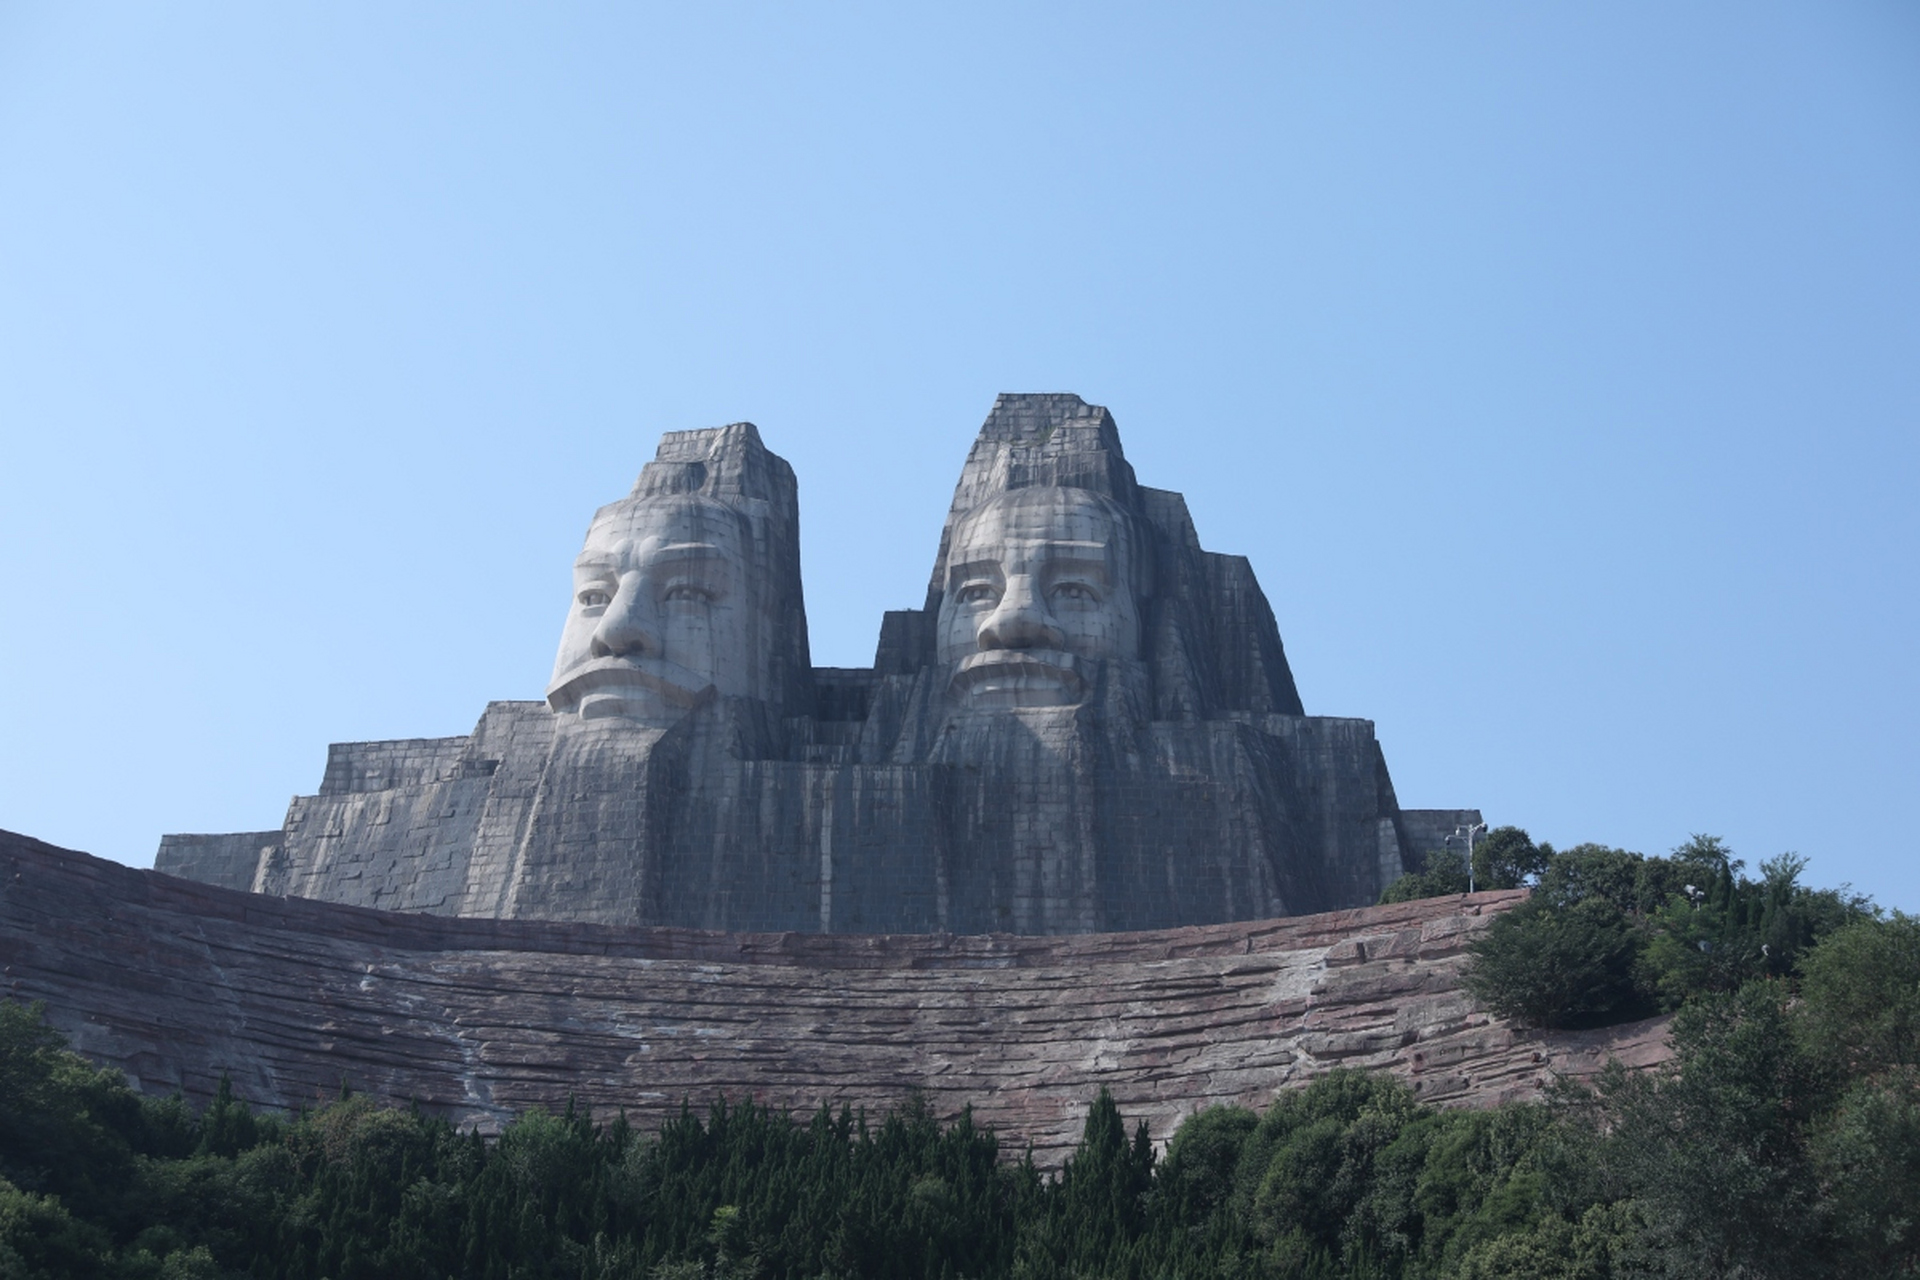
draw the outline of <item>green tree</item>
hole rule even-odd
[[[77,1220],[53,1197],[25,1192],[6,1179],[0,1177],[0,1276],[10,1280],[76,1280],[108,1274],[111,1260],[110,1242],[100,1228]]]
[[[1514,889],[1529,884],[1543,873],[1553,855],[1552,845],[1536,846],[1525,830],[1514,826],[1504,826],[1491,830],[1475,844],[1472,853],[1476,886],[1481,889]]]
[[[1351,1070],[1337,1070],[1277,1099],[1248,1138],[1237,1174],[1233,1209],[1253,1238],[1268,1249],[1268,1257],[1282,1268],[1361,1262],[1380,1247],[1369,1228],[1371,1218],[1360,1211],[1374,1190],[1377,1160],[1422,1113],[1408,1087],[1395,1079]]]
[[[1672,878],[1671,869],[1639,853],[1595,844],[1582,844],[1552,853],[1541,873],[1535,896],[1552,908],[1563,909],[1598,899],[1623,915],[1638,914],[1659,907],[1669,896]]]
[[[1838,1272],[1845,1275],[1920,1276],[1920,1070],[1904,1067],[1853,1083],[1811,1129],[1808,1147]]]
[[[1162,1217],[1176,1224],[1205,1224],[1227,1204],[1233,1191],[1235,1175],[1246,1141],[1259,1124],[1258,1114],[1244,1107],[1215,1106],[1202,1110],[1180,1126],[1170,1142],[1156,1182],[1157,1207]]]
[[[1635,1075],[1615,1067],[1604,1077],[1591,1148],[1614,1187],[1614,1197],[1636,1201],[1644,1224],[1640,1244],[1680,1275],[1798,1277],[1829,1274],[1817,1183],[1808,1151],[1806,1121],[1821,1104],[1821,1080],[1792,1035],[1786,984],[1757,980],[1732,993],[1707,993],[1688,1003],[1672,1023],[1676,1062],[1668,1071]]]
[[[1123,1118],[1109,1092],[1103,1088],[1089,1109],[1081,1141],[1067,1161],[1043,1211],[1028,1220],[1016,1260],[1016,1271],[1036,1276],[1132,1273],[1139,1262],[1135,1249],[1146,1220],[1146,1196],[1153,1184],[1154,1156],[1145,1123],[1139,1124],[1130,1143]]]
[[[1641,940],[1627,918],[1609,898],[1595,894],[1561,907],[1539,896],[1500,915],[1469,948],[1472,961],[1462,980],[1466,989],[1496,1013],[1531,1027],[1570,1027],[1595,1025],[1650,1013],[1635,984],[1634,971]]]
[[[1475,842],[1472,852],[1473,878],[1469,882],[1466,850],[1450,846],[1422,853],[1419,870],[1402,875],[1386,887],[1379,900],[1383,904],[1466,893],[1471,885],[1479,890],[1514,889],[1530,883],[1544,871],[1553,854],[1552,845],[1535,845],[1526,831],[1518,827],[1508,826],[1493,829]]]
[[[1894,911],[1888,919],[1860,919],[1834,932],[1802,959],[1804,1005],[1798,1021],[1803,1044],[1846,1076],[1870,1076],[1891,1067],[1920,1066],[1920,918]]]

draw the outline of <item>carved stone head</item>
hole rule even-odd
[[[1134,554],[1126,515],[1109,499],[1084,489],[1051,486],[1006,492],[965,514],[952,529],[938,616],[936,659],[951,671],[950,693],[966,704],[982,707],[1072,706],[1085,698],[1091,660],[1138,661],[1140,650],[1140,615],[1134,592]]]
[[[992,709],[1077,705],[1090,696],[1102,665],[1120,667],[1136,685],[1144,680],[1144,618],[1153,560],[1136,513],[1137,490],[1109,414],[1070,395],[1002,395],[976,440],[956,489],[929,589],[927,610],[936,613],[934,658],[949,673],[948,693],[963,706]]]
[[[649,726],[669,726],[708,694],[784,704],[809,667],[798,568],[797,501],[791,468],[765,449],[751,423],[710,430],[669,433],[628,498],[597,511],[574,567],[573,593],[547,697],[554,710],[587,719],[618,718]]]
[[[900,635],[894,661],[934,659],[948,672],[948,692],[963,706],[990,708],[1074,705],[1089,699],[1100,671],[1109,678],[1104,697],[1137,698],[1155,721],[1206,718],[1226,711],[1303,714],[1272,613],[1245,559],[1205,552],[1180,495],[1139,485],[1123,454],[1116,425],[1107,409],[1066,393],[999,395],[969,452],[949,509],[921,617],[933,614],[932,645]]]

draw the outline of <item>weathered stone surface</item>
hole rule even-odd
[[[1218,1101],[1259,1106],[1338,1064],[1395,1072],[1434,1104],[1479,1106],[1535,1095],[1554,1074],[1590,1074],[1611,1054],[1641,1066],[1666,1057],[1663,1021],[1579,1034],[1524,1034],[1485,1014],[1457,986],[1466,943],[1520,893],[1490,893],[1264,921],[1069,937],[762,934],[400,914],[226,890],[122,866],[0,832],[0,995],[48,1001],[50,1018],[92,1057],[123,1068],[145,1089],[208,1097],[225,1070],[249,1100],[283,1107],[336,1097],[342,1080],[388,1099],[417,1099],[463,1123],[495,1124],[526,1106],[563,1106],[569,1094],[608,1119],[619,1108],[643,1126],[719,1095],[803,1111],[825,1102],[882,1107],[921,1089],[943,1116],[964,1106],[1052,1168],[1076,1141],[1087,1103],[1103,1085],[1163,1141],[1181,1118]]]
[[[924,608],[886,614],[872,669],[815,669],[808,664],[794,477],[749,424],[669,434],[628,497],[595,514],[581,556],[547,703],[492,703],[469,737],[336,745],[318,795],[295,798],[280,834],[166,837],[156,866],[211,883],[401,911],[744,930],[1070,934],[1265,918],[1367,904],[1421,852],[1434,816],[1400,810],[1370,721],[1305,716],[1272,613],[1245,559],[1204,551],[1180,495],[1138,485],[1109,412],[1070,395],[1000,396],[967,459],[942,533]]]
[[[706,696],[755,700],[776,715],[805,709],[809,665],[805,615],[800,590],[797,488],[788,464],[766,450],[752,424],[740,423],[713,430],[669,433],[627,497],[596,512],[574,570],[574,593],[547,697],[556,711],[583,719],[618,718],[636,726],[667,727]]]
[[[282,831],[212,834],[183,834],[163,836],[156,863],[165,866],[171,874],[226,888],[248,890],[252,889],[262,858],[282,844]]]

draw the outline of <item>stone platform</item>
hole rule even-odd
[[[95,1060],[121,1068],[141,1089],[207,1098],[225,1070],[248,1101],[284,1109],[337,1097],[342,1082],[388,1100],[414,1099],[461,1124],[494,1128],[529,1106],[563,1107],[570,1094],[605,1119],[621,1109],[642,1128],[721,1095],[796,1110],[846,1103],[880,1109],[920,1089],[943,1117],[967,1105],[1015,1151],[1030,1144],[1041,1167],[1056,1167],[1077,1140],[1088,1102],[1103,1085],[1162,1142],[1182,1119],[1213,1102],[1265,1106],[1276,1094],[1341,1065],[1392,1071],[1436,1105],[1484,1106],[1536,1095],[1554,1074],[1590,1075],[1611,1055],[1642,1066],[1667,1057],[1664,1019],[1586,1033],[1522,1033],[1481,1011],[1458,985],[1467,942],[1524,892],[1496,892],[1262,921],[1080,936],[755,934],[407,914],[231,890],[131,868],[0,831],[0,995],[47,1002],[49,1019]]]

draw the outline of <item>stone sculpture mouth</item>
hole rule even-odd
[[[1028,649],[1024,650],[997,649],[968,655],[957,664],[949,686],[950,692],[963,702],[983,707],[1045,707],[1074,705],[1083,700],[1086,682],[1078,670],[1079,659],[1071,653],[1057,650]]]
[[[712,684],[712,680],[666,659],[609,657],[590,660],[571,669],[547,689],[548,703],[557,711],[576,711],[584,719],[611,717],[644,718],[665,713],[677,716],[692,708]]]

